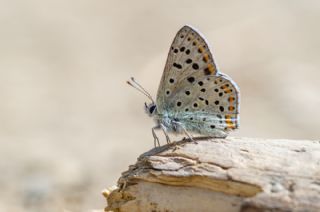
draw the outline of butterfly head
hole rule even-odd
[[[145,111],[150,117],[154,115],[156,112],[156,104],[153,102],[149,104],[145,103]]]

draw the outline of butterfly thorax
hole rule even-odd
[[[181,124],[179,121],[179,119],[172,114],[168,113],[164,111],[163,113],[159,113],[157,109],[153,115],[154,120],[158,126],[162,125],[162,127],[164,127],[166,131],[176,133],[181,133],[182,131]]]
[[[151,103],[149,104],[145,103],[145,112],[150,116],[148,117],[152,117],[156,123],[157,127],[161,125],[167,129],[176,129],[172,131],[176,131],[178,129],[177,124],[175,121],[178,121],[178,119],[172,117],[167,113],[166,112],[162,114],[161,112],[160,114],[155,103]]]

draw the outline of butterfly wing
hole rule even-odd
[[[203,36],[194,29],[189,26],[184,26],[176,35],[172,44],[170,50],[157,95],[157,109],[160,114],[168,114],[178,120],[185,129],[198,132],[202,134],[210,135],[218,130],[226,131],[237,128],[239,124],[239,91],[237,86],[229,77],[218,72],[208,45]]]
[[[239,91],[235,83],[226,75],[201,76],[197,76],[197,74],[193,74],[189,77],[194,77],[196,80],[192,83],[184,80],[181,85],[184,88],[175,93],[174,100],[170,99],[168,107],[171,113],[174,117],[178,117],[180,123],[188,130],[206,135],[215,135],[218,130],[226,132],[235,129],[239,127]]]
[[[168,103],[168,98],[170,98],[172,93],[176,91],[176,89],[179,84],[178,82],[182,79],[192,74],[198,70],[206,70],[214,75],[217,71],[210,51],[208,46],[203,37],[194,29],[189,26],[184,26],[179,30],[174,39],[169,51],[167,61],[165,67],[158,90],[157,97],[157,107],[160,112],[166,109],[166,103]]]

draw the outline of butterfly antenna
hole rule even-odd
[[[148,92],[145,88],[144,90],[144,87],[139,84],[132,76],[131,78],[132,82],[134,82],[139,88],[145,92],[145,95],[146,93],[149,97],[153,98],[152,97]]]
[[[153,100],[151,95],[137,82],[135,80],[133,77],[131,77],[131,81],[127,81],[128,84],[139,91],[140,92],[142,93],[149,98],[152,102],[153,104],[154,102],[154,100]]]

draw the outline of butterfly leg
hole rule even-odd
[[[152,128],[152,133],[154,140],[154,146],[157,147],[157,142],[158,144],[159,147],[160,145],[159,138],[157,136],[155,132],[156,131],[154,130],[159,128],[159,126],[156,126]]]
[[[197,143],[193,138],[187,131],[184,127],[180,127],[182,128],[184,132],[190,140],[191,141],[197,144]]]
[[[196,143],[197,145],[197,143],[193,138],[191,134],[189,133],[188,132],[184,127],[185,126],[182,126],[179,122],[175,122],[178,126],[179,124],[179,126],[184,132],[190,140],[191,141]]]
[[[160,124],[160,126],[165,135],[167,143],[168,144],[172,143],[171,142],[171,140],[169,136],[168,135],[166,128],[163,124]]]

